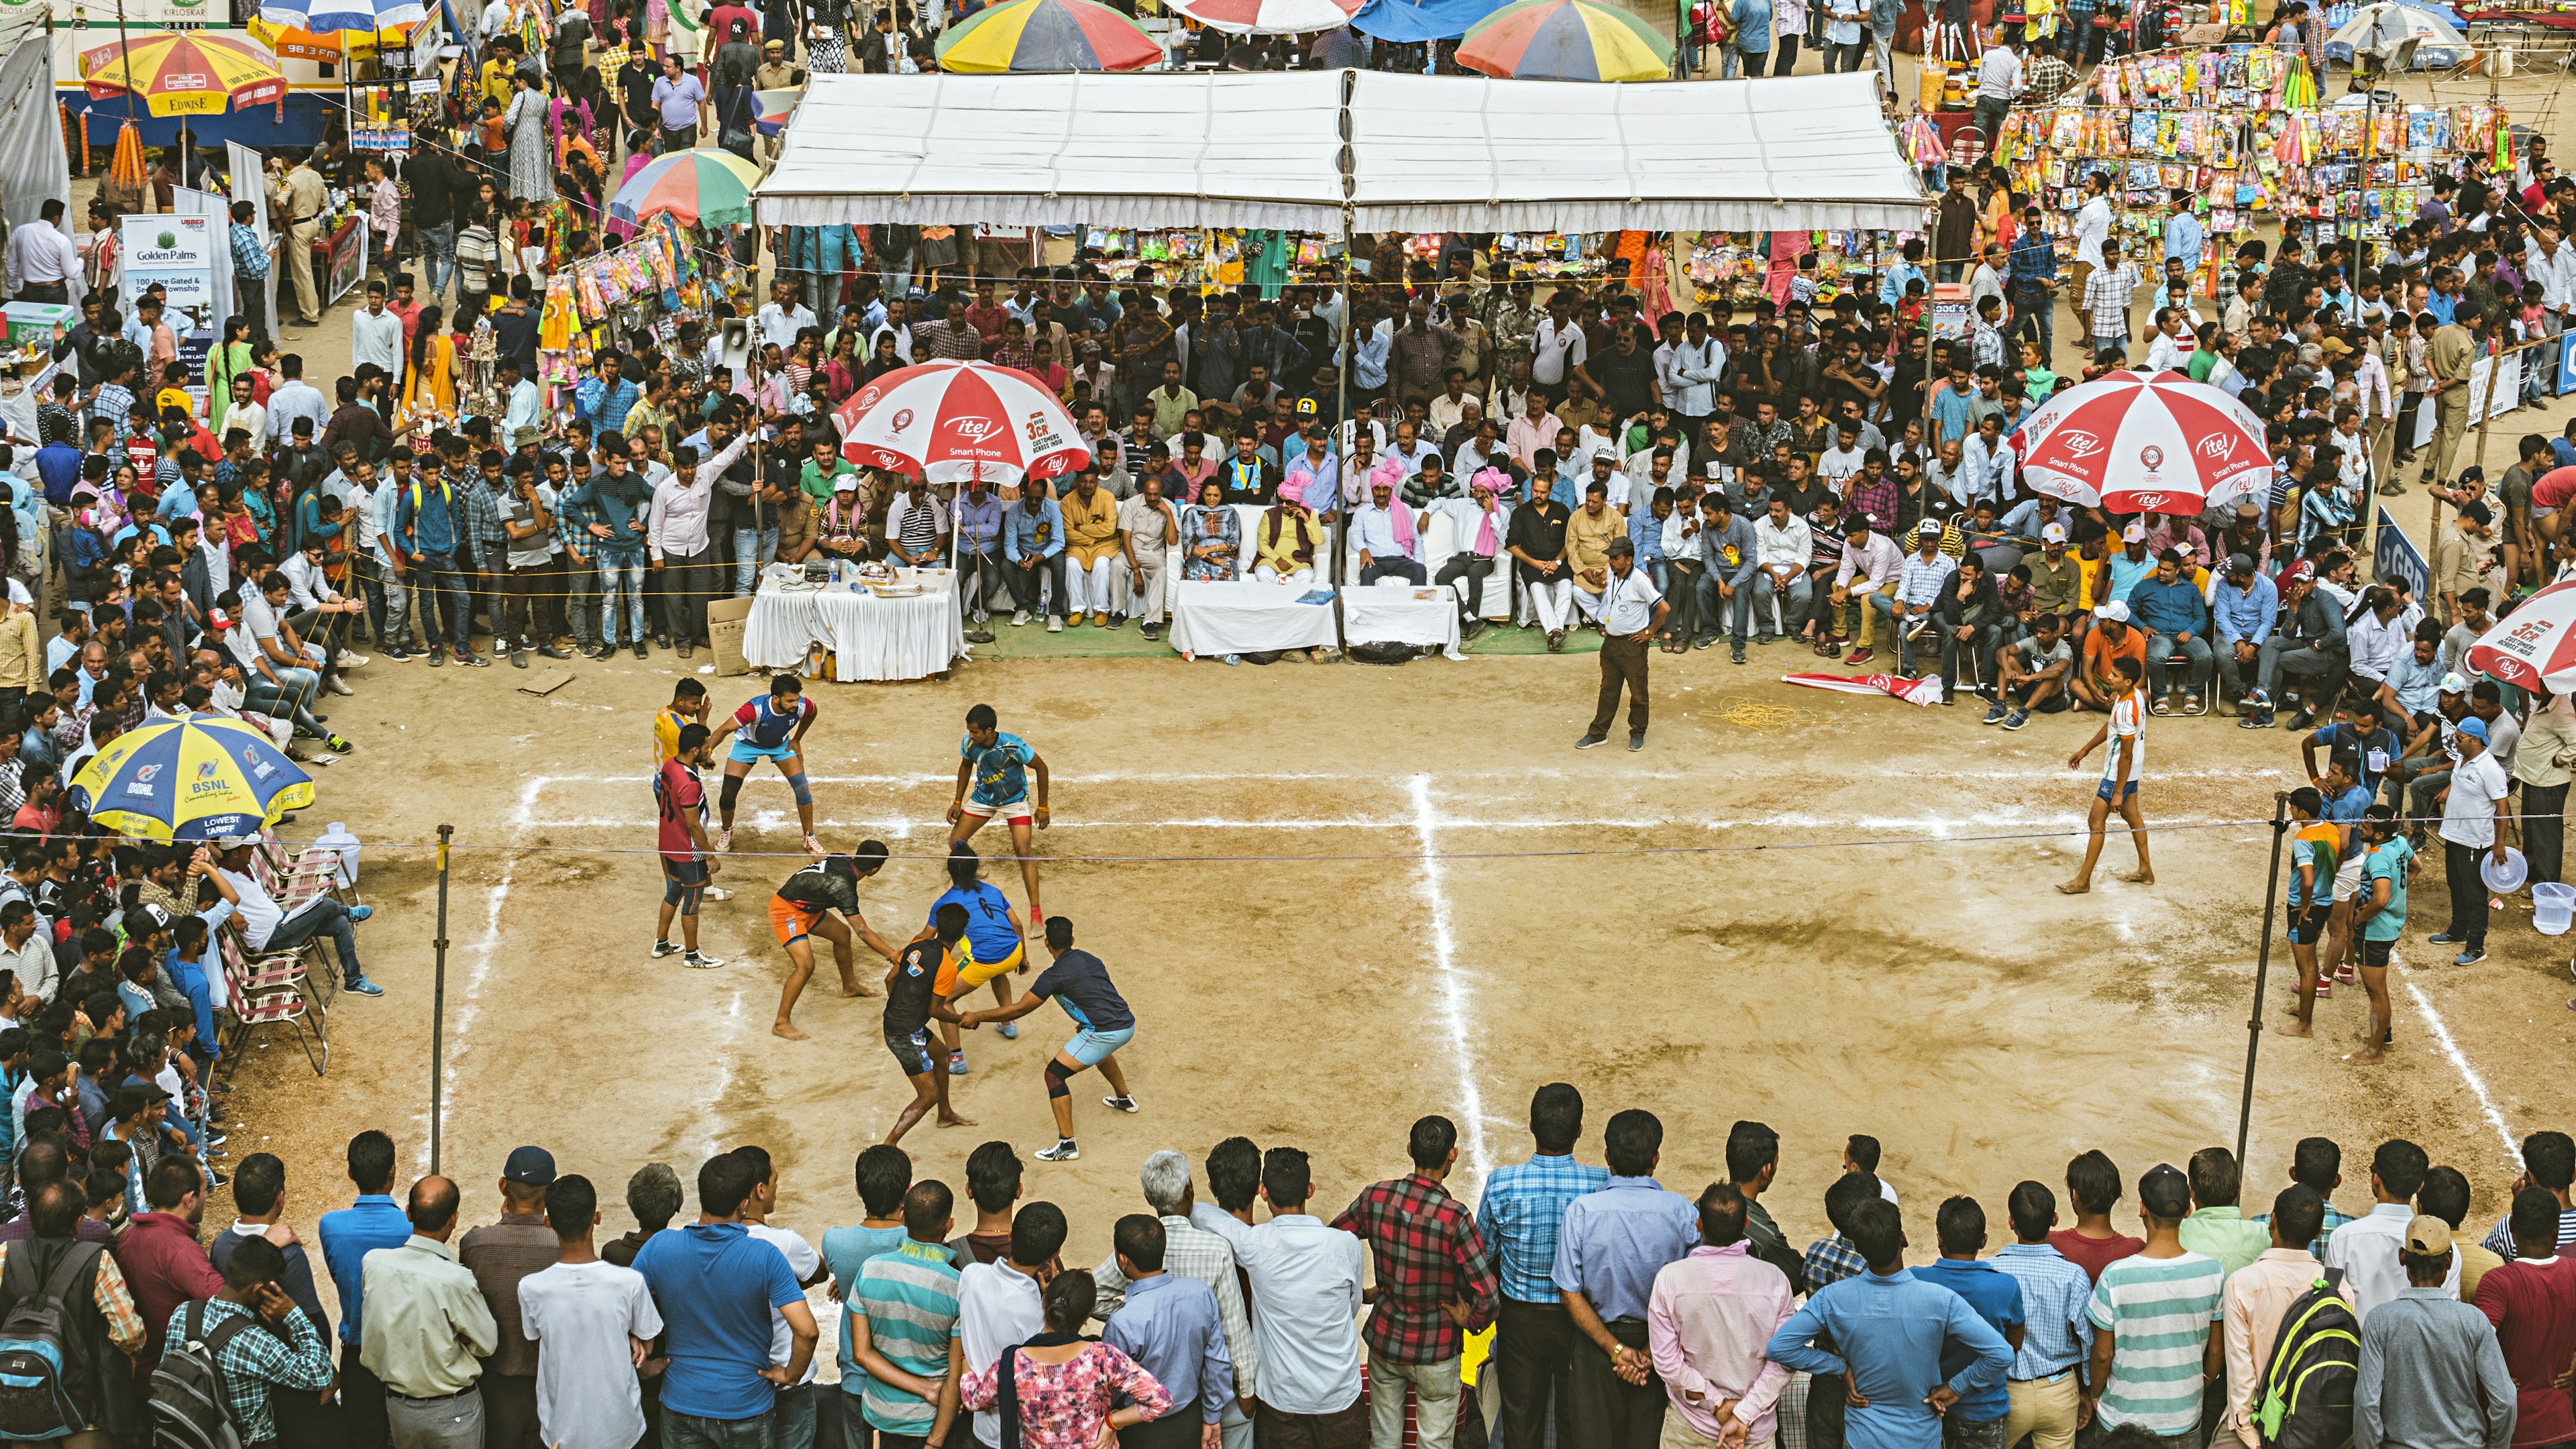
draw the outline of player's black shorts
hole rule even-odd
[[[2323,937],[2332,910],[2331,903],[2320,903],[2293,909],[2290,915],[2289,928],[2291,942],[2296,945],[2317,945]]]
[[[907,1077],[931,1073],[936,1069],[925,1029],[906,1034],[888,1030],[883,1033],[883,1039],[888,1049],[898,1061]]]
[[[2395,944],[2393,940],[2366,940],[2362,941],[2362,966],[2374,969],[2384,969],[2389,965],[2392,949]]]

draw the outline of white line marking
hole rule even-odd
[[[1353,772],[1249,772],[1221,773],[1106,772],[1089,774],[1055,773],[1051,779],[1068,784],[1131,784],[1323,781],[1392,781],[1407,777]],[[2043,760],[2026,769],[1922,769],[1875,766],[1836,767],[1843,778],[1893,778],[1998,782],[2013,781],[2044,782],[2065,777]],[[953,771],[836,775],[809,773],[810,784],[954,785]],[[2236,770],[2208,769],[2158,770],[2158,781],[2279,779],[2291,777],[2288,771],[2276,769]],[[1442,771],[1443,779],[1600,779],[1594,774],[1550,768],[1480,771]],[[606,783],[649,784],[652,776],[559,774],[546,777],[555,783]],[[1628,771],[1617,774],[1612,780],[1671,781],[1704,779],[1684,772]],[[767,768],[746,777],[746,783],[784,787],[783,779]]]
[[[1458,1084],[1460,1112],[1465,1124],[1467,1155],[1474,1185],[1482,1186],[1490,1167],[1484,1129],[1484,1112],[1466,1025],[1462,974],[1456,964],[1449,904],[1443,884],[1444,871],[1436,849],[1439,818],[1431,799],[1429,775],[1417,774],[1410,780],[1422,877],[1418,893],[1428,903],[1435,969],[1441,988],[1441,1016]]]
[[[2478,1100],[2485,1118],[2497,1133],[2509,1162],[2520,1163],[2520,1144],[2505,1120],[2485,1083],[2453,1039],[2444,1021],[2421,988],[2410,979],[2404,984],[2445,1055],[2471,1088]]]
[[[1442,816],[1439,825],[1449,831],[1503,831],[1590,828],[1644,829],[1674,827],[1719,831],[1777,828],[1859,831],[1923,835],[1928,843],[1968,827],[2082,832],[2087,817],[2069,811],[1987,811],[1956,815],[1834,817],[1799,812],[1733,819],[1693,819],[1677,817],[1581,817],[1490,819]],[[1416,830],[1419,821],[1363,818],[1317,819],[1195,817],[1157,820],[1086,819],[1053,821],[1052,830],[1105,829],[1202,829],[1304,831],[1343,830]],[[936,823],[917,817],[879,817],[858,819],[818,818],[817,829],[883,831],[898,838]],[[530,827],[562,829],[645,829],[658,823],[650,817],[587,816],[529,820]],[[2161,817],[2154,823],[2168,829],[2240,823],[2232,816]],[[742,818],[748,826],[783,828],[790,817],[784,809],[759,809]]]
[[[506,853],[498,880],[488,892],[485,925],[458,1004],[453,1029],[446,1033],[446,1059],[441,1068],[444,1117],[456,1120],[456,1076],[467,1033],[478,1016],[481,990],[489,975],[499,940],[500,918],[513,884],[515,865],[523,852],[513,848]],[[510,815],[509,840],[514,848],[530,825],[537,797],[551,777],[535,776],[523,783],[519,802]],[[425,1111],[420,1118],[424,1135],[427,1121]]]

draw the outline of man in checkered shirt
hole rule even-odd
[[[2129,311],[2131,298],[2140,280],[2137,268],[2123,258],[2120,243],[2115,239],[2102,243],[2103,262],[2086,279],[2082,304],[2088,323],[2088,349],[2096,353],[2111,350],[2125,351],[2129,335]]]
[[[192,1340],[207,1342],[231,1319],[247,1320],[213,1354],[232,1419],[245,1445],[267,1445],[277,1440],[269,1400],[273,1388],[316,1391],[330,1387],[334,1379],[332,1360],[319,1331],[275,1280],[284,1269],[283,1252],[264,1237],[252,1236],[239,1241],[225,1261],[223,1290],[201,1304],[183,1303],[173,1311],[166,1340],[173,1346]]]
[[[1396,1449],[1403,1435],[1403,1382],[1413,1384],[1417,1400],[1418,1449],[1449,1449],[1457,1420],[1463,1338],[1492,1324],[1500,1296],[1477,1226],[1467,1209],[1446,1191],[1442,1181],[1456,1162],[1456,1127],[1446,1117],[1420,1117],[1411,1128],[1408,1151],[1415,1170],[1403,1177],[1371,1184],[1332,1224],[1369,1242],[1374,1258],[1377,1300],[1363,1336],[1368,1352],[1372,1449]]]

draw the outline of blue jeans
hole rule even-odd
[[[778,1449],[775,1410],[742,1420],[719,1420],[681,1413],[665,1407],[662,1412],[661,1449]],[[812,1433],[809,1419],[808,1438]]]
[[[414,584],[422,633],[433,649],[439,644],[439,622],[443,619],[451,645],[461,654],[469,648],[470,604],[465,571],[459,567],[450,553],[425,553],[414,566]],[[429,611],[434,603],[436,616]]]
[[[348,907],[336,898],[323,896],[314,898],[311,904],[288,916],[272,933],[262,951],[284,951],[297,949],[312,939],[328,934],[347,982],[355,982],[364,979]]]
[[[2053,330],[2054,298],[2043,292],[2036,300],[2012,302],[2012,316],[2008,332],[2010,338],[2017,340],[2027,337],[2036,340],[2040,346],[2043,365],[2053,356]]]
[[[621,592],[626,602],[630,624],[629,643],[641,644],[645,637],[645,613],[642,589],[645,567],[642,558],[629,559],[602,555],[600,562],[600,626],[603,643],[613,646],[618,642],[617,618]]]
[[[576,560],[567,555],[564,559],[566,631],[577,647],[599,644],[599,577],[594,560]]]
[[[818,300],[815,305],[818,318],[827,329],[839,306],[841,277],[844,267],[858,263],[859,253],[853,228],[847,225],[832,225],[819,228],[819,263],[817,273]]]
[[[817,1430],[817,1395],[823,1388],[814,1382],[778,1389],[770,1417],[772,1449],[814,1449]]]
[[[1794,637],[1801,633],[1809,619],[1813,608],[1814,588],[1811,580],[1803,573],[1792,579],[1784,589],[1779,587],[1770,572],[1758,570],[1752,588],[1757,631],[1766,639],[1775,633],[1774,614],[1778,615],[1777,634]]]
[[[1721,582],[1731,583],[1732,579],[1722,579],[1718,570],[1712,568],[1703,571],[1697,583],[1697,626],[1699,638],[1714,639],[1732,621],[1731,643],[1738,648],[1745,644],[1753,600],[1753,590],[1747,585],[1737,585],[1731,601],[1721,597]]]
[[[434,302],[444,301],[449,278],[456,273],[454,238],[455,228],[453,223],[416,228],[421,248],[427,299]]]
[[[761,529],[739,528],[734,529],[735,569],[734,597],[745,597],[753,594],[757,572],[776,558],[779,531],[775,526]]]
[[[314,717],[311,706],[319,686],[319,675],[312,670],[270,666],[280,682],[274,685],[254,674],[246,682],[243,708],[249,712],[275,717],[289,716],[298,727],[316,735],[323,733],[321,723]]]

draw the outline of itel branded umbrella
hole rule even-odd
[[[2024,479],[2038,491],[2081,506],[2099,506],[2116,513],[2147,512],[2197,514],[2207,507],[2268,487],[2274,466],[2261,419],[2222,390],[2172,371],[2153,374],[2122,369],[2059,393],[2038,409],[2010,439]]]
[[[864,387],[834,413],[846,458],[861,466],[921,475],[934,484],[976,477],[1005,482],[1024,477],[1049,478],[1072,473],[1093,455],[1060,401],[1039,380],[1019,370],[977,361],[939,360],[890,372]]]

